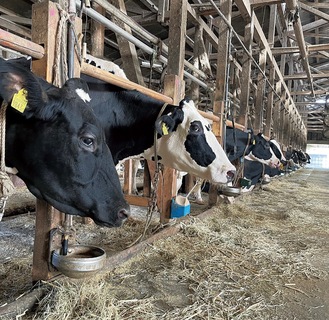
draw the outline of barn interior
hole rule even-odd
[[[213,122],[213,131],[221,142],[225,141],[223,130],[224,124],[243,129],[252,128],[255,133],[262,132],[267,137],[276,139],[284,152],[289,148],[306,150],[308,145],[329,145],[329,41],[329,3],[325,0],[233,0],[176,0],[99,0],[85,1],[75,0],[76,10],[69,19],[81,22],[81,31],[78,38],[88,55],[113,62],[122,68],[130,81],[141,86],[171,97],[177,102],[184,96],[192,97],[200,111]],[[39,70],[49,63],[49,53],[40,53],[22,43],[16,43],[7,33],[34,42],[48,50],[48,45],[37,37],[41,30],[35,28],[34,21],[47,18],[33,16],[33,9],[46,4],[48,0],[12,0],[0,2],[0,56],[7,58],[29,55],[33,57],[34,69]],[[145,206],[149,199],[144,200],[131,194],[131,181],[125,181],[125,192],[131,204]],[[44,260],[33,265],[35,279],[49,278],[51,273],[43,271],[48,262]],[[174,75],[180,80],[178,88],[168,84],[167,75]],[[69,1],[52,1],[69,12]],[[55,39],[57,30],[49,28],[47,37]],[[50,209],[39,205],[41,215]],[[53,222],[43,227],[47,230],[53,226]],[[131,165],[127,164],[125,169],[129,172]],[[169,218],[167,212],[162,219]],[[82,65],[81,72],[86,72]]]
[[[276,136],[283,145],[294,145],[305,148],[306,143],[314,142],[327,143],[329,134],[328,129],[328,111],[327,98],[328,84],[328,5],[326,1],[231,1],[196,1],[188,1],[184,18],[186,26],[184,44],[180,44],[179,50],[183,52],[184,62],[186,94],[190,96],[198,95],[198,108],[213,111],[214,95],[218,73],[227,85],[228,101],[225,106],[228,117],[236,118],[240,114],[245,115],[247,110],[254,129],[263,131],[263,126],[270,127],[268,134]],[[98,1],[93,1],[82,17],[84,39],[87,43],[87,51],[95,56],[104,58],[114,62],[123,68],[128,78],[158,91],[163,91],[163,78],[167,70],[168,44],[171,40],[169,33],[170,19],[169,0],[155,1]],[[43,1],[14,0],[3,2],[0,7],[0,20],[1,28],[31,40],[32,5]],[[130,44],[134,45],[139,39],[147,48],[127,48],[128,42],[108,25],[102,28],[104,35],[104,41],[97,40],[97,23],[91,16],[97,11],[107,20],[114,22],[122,30],[130,32]],[[284,122],[291,123],[292,133],[288,130],[280,119],[280,115],[275,116],[270,125],[266,124],[271,103],[283,114]],[[226,52],[221,53],[218,46],[228,42]],[[220,28],[226,29],[226,35],[220,34]],[[296,136],[304,136],[298,143]],[[284,132],[280,138],[279,132]],[[219,65],[222,60],[224,66]]]

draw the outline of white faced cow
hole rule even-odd
[[[228,159],[225,153],[212,132],[209,124],[199,113],[192,101],[186,100],[181,101],[180,106],[168,104],[160,115],[159,113],[164,103],[133,90],[126,90],[88,76],[81,76],[88,83],[91,99],[90,104],[101,122],[104,129],[108,145],[112,153],[116,165],[120,160],[139,155],[149,160],[154,160],[154,136],[155,130],[157,135],[157,151],[159,162],[167,166],[181,171],[185,171],[214,183],[226,183],[232,180],[235,173],[235,168]]]
[[[106,143],[103,128],[90,106],[85,103],[77,93],[87,97],[87,85],[80,79],[71,79],[61,88],[57,88],[35,76],[30,70],[25,58],[6,61],[0,58],[0,104],[4,107],[3,101],[8,104],[6,115],[6,165],[18,169],[18,175],[26,184],[29,189],[37,198],[42,199],[64,213],[92,218],[96,223],[107,227],[120,226],[129,214],[129,207],[124,198],[110,151]]]

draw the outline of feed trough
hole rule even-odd
[[[61,254],[62,248],[57,249],[52,252],[51,262],[54,267],[63,274],[69,277],[74,278],[81,278],[88,277],[100,271],[104,267],[106,259],[106,254],[104,250],[98,247],[93,246],[79,245],[73,245],[68,247],[68,251],[66,255]]]
[[[241,188],[233,187],[229,186],[225,186],[221,188],[222,195],[223,194],[227,196],[235,197],[241,194]]]

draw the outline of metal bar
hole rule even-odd
[[[139,40],[126,31],[117,26],[115,23],[106,18],[96,11],[90,8],[83,7],[83,12],[93,19],[102,24],[107,28],[118,34],[126,39],[142,50],[149,54],[153,54],[154,50],[143,42]],[[186,71],[184,71],[184,76],[199,84],[199,85],[205,89],[209,89],[208,85],[192,75]],[[158,56],[158,60],[166,64],[168,63],[168,59],[162,55]],[[196,69],[189,62],[188,68],[197,70],[195,71],[199,73],[201,72]],[[81,9],[80,1],[76,0],[76,4],[79,9]],[[183,65],[187,65],[186,61]],[[203,74],[206,79],[207,76]]]

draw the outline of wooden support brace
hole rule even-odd
[[[32,67],[34,73],[51,83],[53,79],[53,67],[55,59],[55,44],[56,34],[59,18],[58,10],[55,3],[48,1],[37,3],[32,6],[32,41],[44,46],[45,54],[40,60],[33,61]],[[39,280],[47,280],[56,274],[49,269],[50,247],[50,232],[59,226],[63,220],[62,214],[58,211],[42,200],[37,200],[36,213],[36,227],[34,243],[33,265],[32,270],[32,280],[35,282]],[[75,23],[76,32],[81,34],[81,19],[76,18]],[[75,75],[79,76],[80,70],[75,62]],[[51,244],[55,246],[60,245],[60,240],[53,239],[58,242]]]

